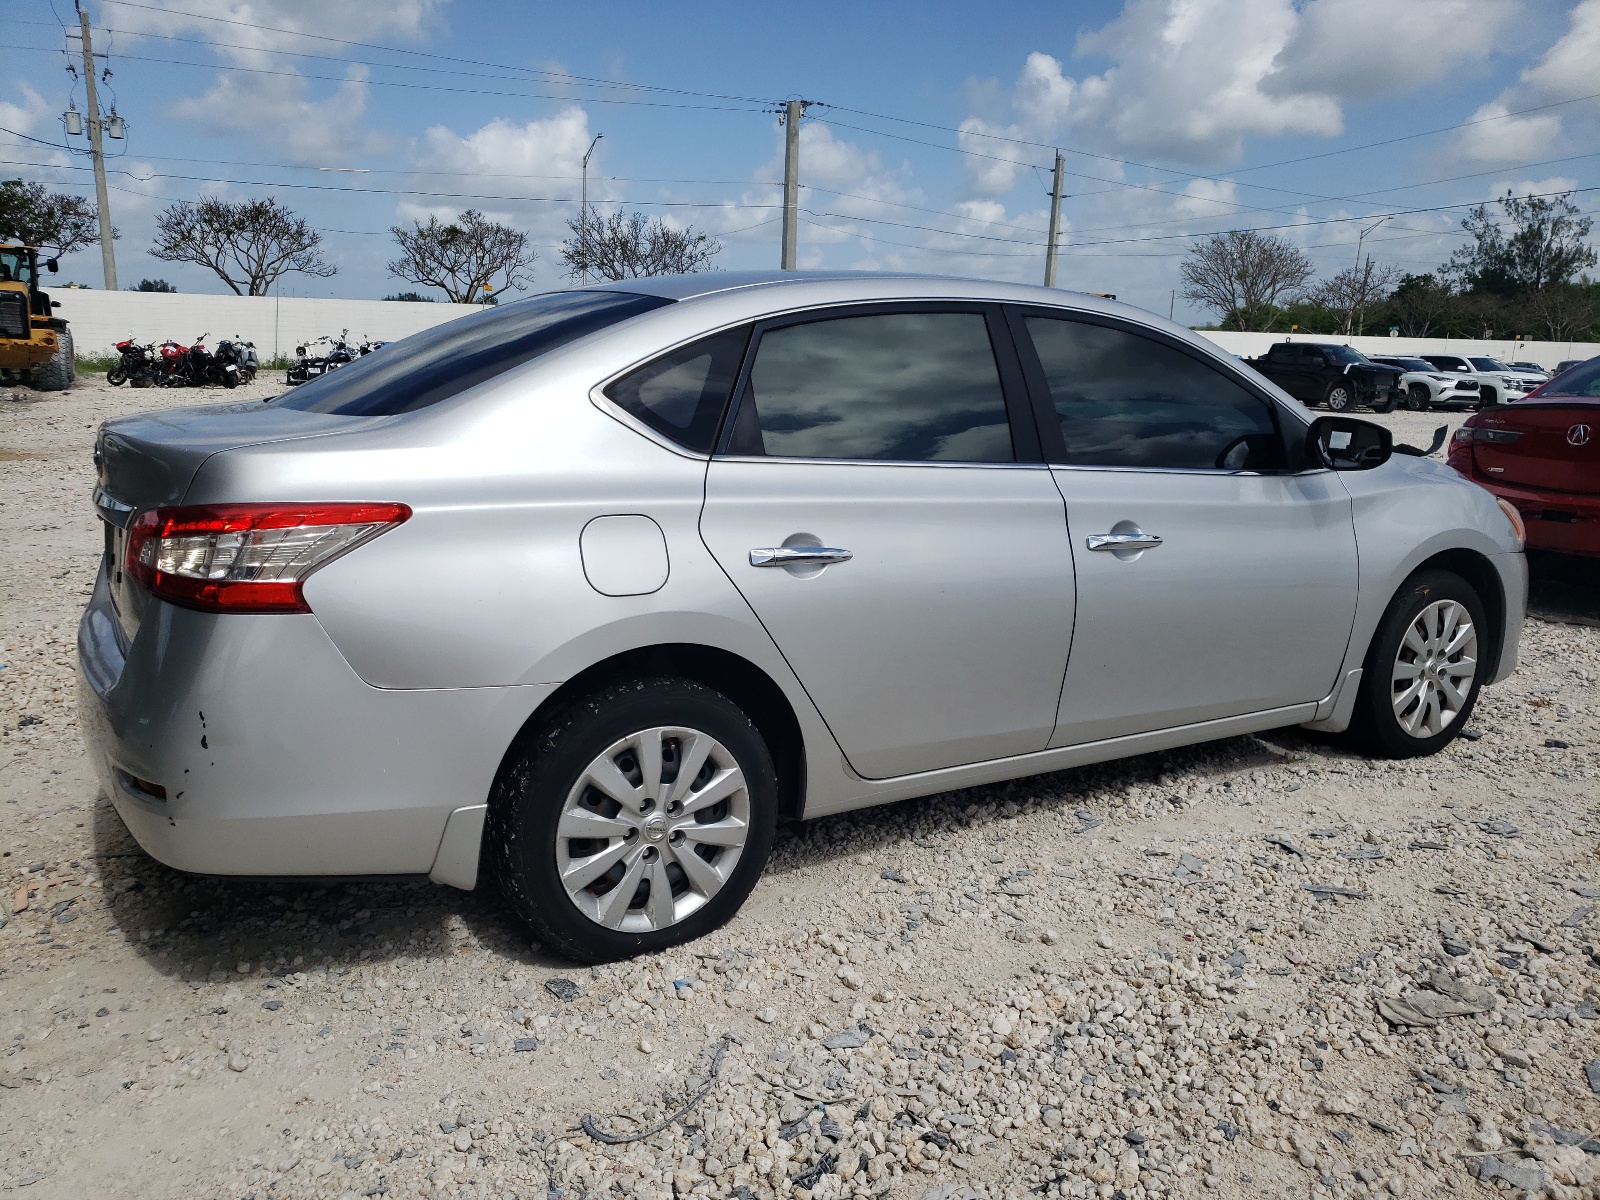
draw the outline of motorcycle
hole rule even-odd
[[[291,387],[324,375],[329,371],[350,363],[364,351],[352,349],[347,340],[349,329],[344,329],[338,337],[324,336],[304,345],[296,347],[296,362],[287,371],[286,381]],[[311,351],[324,345],[329,348],[323,353],[312,353]]]
[[[157,369],[153,345],[138,345],[131,336],[127,339],[114,344],[121,361],[107,372],[107,381],[115,387],[129,382],[134,387],[151,387]]]
[[[168,339],[159,345],[160,361],[155,364],[154,384],[159,387],[187,386],[187,348],[180,343]]]
[[[225,365],[231,364],[237,370],[237,382],[247,384],[253,381],[258,369],[259,361],[254,344],[235,335],[234,339],[223,339],[218,342],[215,358]]]
[[[188,381],[191,386],[220,385],[230,390],[239,384],[239,368],[235,362],[224,360],[219,354],[208,352],[203,341],[208,335],[203,333],[189,349],[186,361]]]

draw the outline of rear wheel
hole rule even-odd
[[[1370,750],[1387,757],[1403,758],[1435,753],[1455,738],[1471,715],[1483,678],[1482,652],[1487,646],[1484,610],[1479,594],[1461,577],[1441,569],[1418,572],[1402,586],[1379,625],[1366,658],[1350,732]]]
[[[1324,403],[1329,410],[1336,413],[1344,412],[1353,407],[1355,400],[1353,389],[1346,380],[1340,379],[1330,383],[1324,394]]]
[[[514,748],[495,786],[484,850],[491,869],[510,906],[553,948],[578,961],[599,962],[652,952],[702,936],[731,919],[755,885],[771,848],[776,822],[776,777],[770,753],[752,721],[725,696],[688,679],[657,677],[609,685],[564,708]]]

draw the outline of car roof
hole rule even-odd
[[[1096,309],[1108,312],[1138,312],[1140,320],[1149,321],[1152,314],[1091,293],[987,279],[895,272],[861,271],[783,271],[769,270],[666,275],[587,285],[594,290],[608,290],[647,295],[678,301],[688,301],[758,288],[765,292],[804,290],[808,301],[821,298],[822,293],[831,301],[849,300],[855,295],[866,301],[897,296],[907,298],[956,298]]]

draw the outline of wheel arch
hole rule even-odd
[[[519,747],[555,710],[608,683],[644,675],[672,675],[691,679],[724,695],[744,712],[757,727],[772,754],[778,782],[779,822],[797,821],[803,816],[806,794],[806,759],[804,739],[797,714],[781,687],[763,669],[742,656],[718,647],[695,643],[673,642],[632,648],[596,662],[566,680],[529,715],[506,748],[495,775],[495,789],[515,759]]]

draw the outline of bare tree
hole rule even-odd
[[[265,296],[275,282],[285,273],[298,272],[326,279],[338,270],[320,256],[321,236],[308,222],[271,198],[233,202],[209,196],[193,203],[176,203],[157,216],[157,241],[148,253],[160,260],[191,263],[211,269],[236,295]]]
[[[1586,278],[1577,283],[1554,284],[1527,294],[1525,303],[1528,314],[1541,323],[1550,341],[1568,341],[1592,328],[1600,314],[1600,290]]]
[[[713,236],[688,228],[679,229],[638,212],[627,214],[618,211],[605,218],[580,214],[567,222],[571,235],[563,244],[561,254],[570,278],[591,275],[608,280],[699,272],[711,269],[713,260],[723,247]]]
[[[40,184],[15,179],[0,182],[0,239],[14,239],[28,245],[54,249],[57,256],[63,256],[78,248],[99,243],[97,208],[86,199],[62,193],[52,193]]]
[[[394,227],[390,230],[401,250],[400,258],[388,264],[388,272],[408,282],[440,288],[453,303],[474,303],[503,291],[522,288],[537,257],[526,233],[486,218],[481,212],[468,209],[455,221],[446,223],[431,215],[426,224],[413,221],[413,228]]]
[[[1387,265],[1376,266],[1368,256],[1359,269],[1352,267],[1314,285],[1306,291],[1306,297],[1310,302],[1321,307],[1346,313],[1344,334],[1361,334],[1365,308],[1388,297],[1401,277],[1398,269]]]
[[[1209,236],[1191,247],[1181,266],[1184,298],[1215,310],[1223,320],[1241,330],[1266,330],[1283,303],[1296,296],[1313,273],[1312,265],[1302,251],[1280,236],[1249,229]]]

